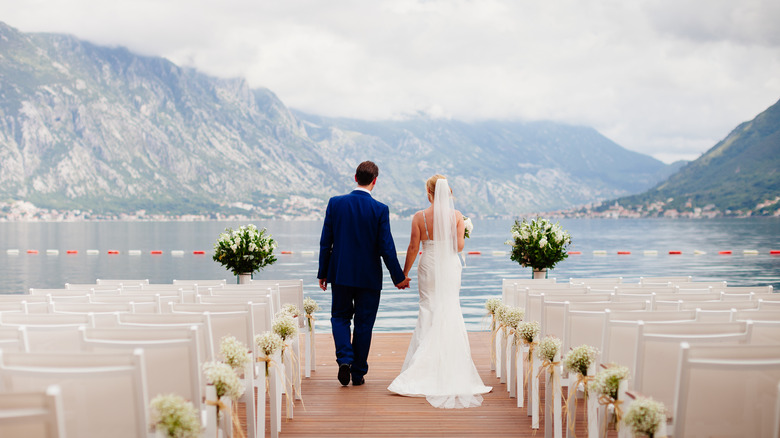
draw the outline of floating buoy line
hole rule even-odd
[[[640,251],[620,250],[609,252],[605,250],[593,250],[591,254],[595,256],[607,256],[611,254],[622,256],[628,256],[636,254],[647,256],[658,256],[659,250],[644,250]],[[476,256],[486,254],[499,257],[507,256],[509,252],[497,250],[486,252],[478,250],[465,251],[465,255]],[[104,252],[109,255],[117,255],[126,254],[132,256],[142,256],[145,251],[134,249],[123,251],[112,249]],[[8,256],[17,256],[21,254],[37,255],[41,252],[37,249],[29,249],[22,251],[16,248],[5,249]],[[675,250],[668,250],[667,255],[683,255],[687,254],[700,255],[706,255],[707,251],[697,250],[689,251]],[[280,255],[300,255],[309,256],[314,255],[318,251],[308,250],[299,251],[281,250]],[[753,249],[744,249],[740,253],[745,256],[754,256],[767,253]],[[49,256],[57,256],[61,254],[60,249],[47,249],[42,252]],[[734,255],[740,251],[720,250],[715,253],[720,256]],[[170,250],[169,255],[177,257],[184,256],[186,252],[182,250]],[[88,249],[83,252],[90,256],[100,255],[102,251],[95,249]],[[165,250],[149,250],[148,254],[156,256],[165,255]],[[63,252],[67,255],[78,255],[82,253],[78,250],[70,249]],[[206,255],[208,251],[202,250],[192,250],[191,255]],[[577,250],[566,252],[571,256],[580,256],[584,252]],[[780,255],[780,250],[769,250],[768,255]],[[397,252],[398,255],[406,255],[406,251],[402,250]]]

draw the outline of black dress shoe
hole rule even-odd
[[[356,377],[358,378],[353,377],[352,382],[353,386],[359,386],[364,384],[365,382],[365,381],[364,377],[360,376],[362,377]]]
[[[346,363],[339,366],[338,377],[339,382],[344,386],[348,385],[350,381],[350,374],[351,368],[350,364],[346,364]]]

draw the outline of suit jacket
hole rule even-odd
[[[401,282],[405,277],[398,261],[397,254],[389,223],[389,208],[384,204],[373,199],[369,193],[361,190],[355,190],[348,194],[331,198],[328,204],[322,231],[320,245],[318,279],[327,278],[328,283],[377,290],[382,289],[382,273],[381,258],[389,271],[394,284]]]

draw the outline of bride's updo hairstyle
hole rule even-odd
[[[427,194],[428,194],[430,200],[433,200],[435,192],[435,190],[436,182],[440,179],[447,179],[445,175],[436,174],[428,179],[426,183]]]

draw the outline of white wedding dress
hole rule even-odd
[[[405,396],[425,397],[430,404],[439,408],[464,408],[480,406],[482,402],[482,394],[490,392],[492,388],[484,385],[471,358],[470,346],[459,302],[462,268],[456,250],[454,209],[448,184],[444,178],[437,181],[434,200],[434,219],[433,240],[422,240],[423,252],[418,264],[418,280],[420,300],[420,308],[417,322],[401,373],[388,387],[389,391]]]

